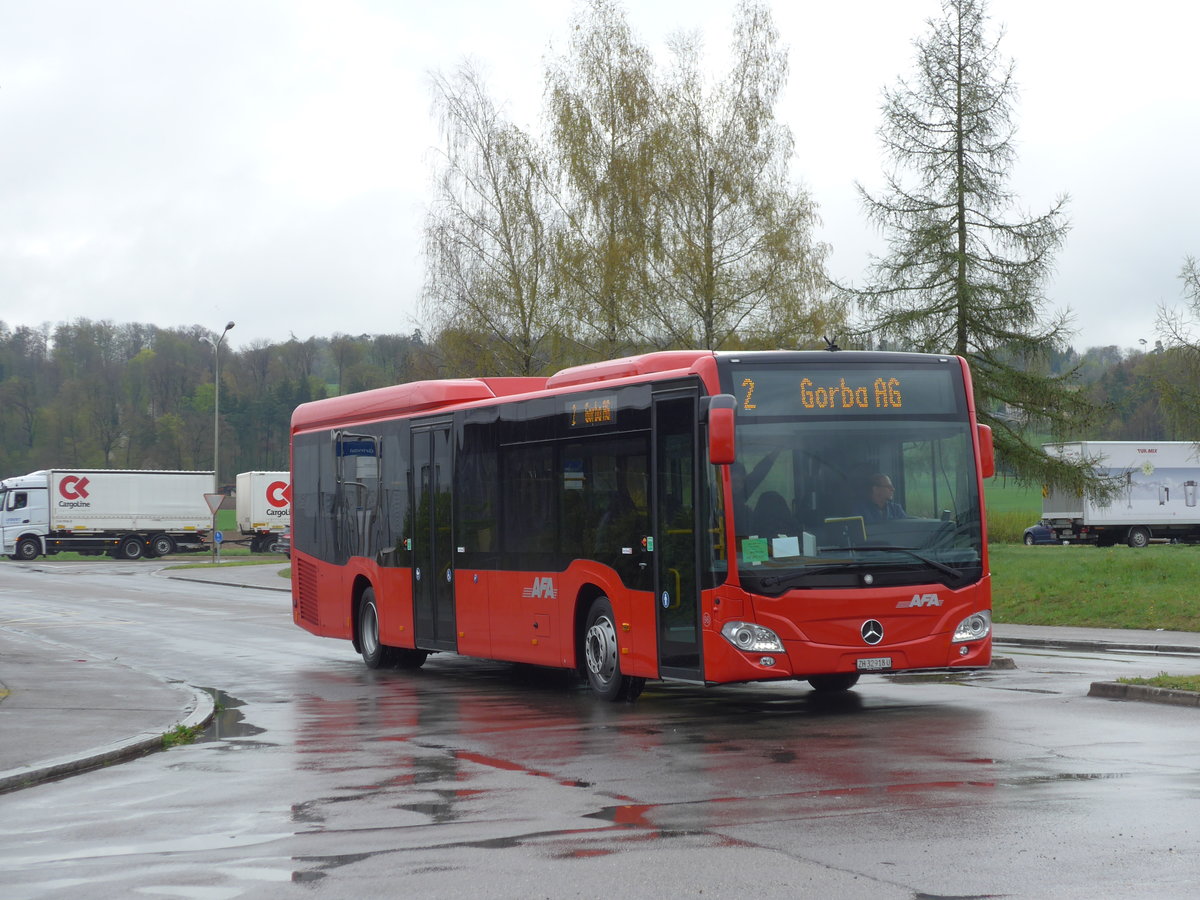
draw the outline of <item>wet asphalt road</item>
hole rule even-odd
[[[749,685],[708,690],[651,684],[636,705],[600,705],[566,675],[456,658],[433,658],[420,673],[368,672],[345,643],[314,638],[291,625],[288,594],[178,582],[150,575],[155,566],[96,563],[34,571],[5,567],[0,618],[37,637],[88,649],[217,693],[225,707],[202,742],[0,797],[0,897],[172,897],[189,898],[407,896],[444,897],[1192,897],[1200,881],[1200,714],[1197,710],[1087,698],[1091,681],[1180,667],[1180,661],[1135,655],[1003,650],[1019,667],[950,681],[940,677],[869,678],[841,702],[817,702],[803,685]]]

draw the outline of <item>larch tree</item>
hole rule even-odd
[[[1049,315],[1044,286],[1069,228],[1064,195],[1038,216],[1021,215],[1007,185],[1015,160],[1013,111],[1016,94],[1012,63],[1001,58],[998,37],[989,37],[984,0],[943,0],[941,17],[928,21],[928,32],[916,42],[916,72],[885,92],[879,133],[891,165],[883,192],[873,194],[858,186],[866,213],[886,237],[887,254],[873,260],[867,287],[855,293],[867,311],[867,324],[875,339],[908,349],[962,355],[971,363],[979,418],[992,427],[998,459],[1020,478],[1094,493],[1102,489],[1084,460],[1074,465],[1044,453],[1031,437],[1032,427],[1061,436],[1079,433],[1094,410],[1084,392],[1073,389],[1069,375],[1046,375],[1043,362],[1069,338],[1067,314]]]

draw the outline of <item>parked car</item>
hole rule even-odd
[[[1044,520],[1042,520],[1024,530],[1023,540],[1024,544],[1030,546],[1038,544],[1058,544],[1053,531]]]
[[[290,528],[280,534],[268,549],[271,552],[281,553],[290,559],[291,537]]]

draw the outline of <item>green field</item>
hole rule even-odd
[[[993,615],[997,622],[1013,624],[1200,631],[1200,598],[1195,587],[1200,581],[1200,545],[1164,544],[1135,550],[1121,545],[1110,548],[1081,545],[1034,545],[991,543],[989,549],[993,583]]]
[[[1024,529],[1038,521],[1041,516],[1042,497],[1040,487],[1022,486],[1010,480],[1005,481],[997,477],[985,481],[985,499],[989,543],[1013,543],[1022,541]]]

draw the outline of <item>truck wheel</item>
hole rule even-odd
[[[1135,526],[1129,529],[1127,536],[1127,543],[1130,548],[1145,548],[1150,542],[1150,533],[1149,529],[1143,526]]]
[[[134,536],[130,536],[123,539],[118,547],[117,554],[117,558],[127,560],[137,560],[146,555],[146,546],[139,537]]]
[[[29,561],[36,559],[40,555],[41,551],[39,542],[33,538],[24,538],[19,540],[16,546],[16,552],[13,558],[18,560]]]
[[[153,558],[165,557],[175,552],[176,548],[174,540],[170,535],[164,534],[159,534],[152,537],[149,542],[147,548],[147,555]]]

